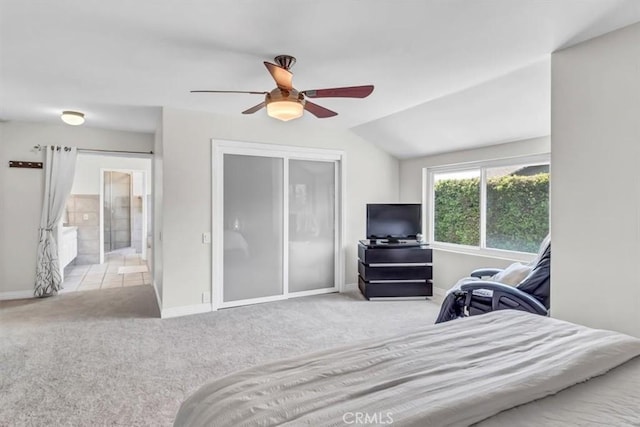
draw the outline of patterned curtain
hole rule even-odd
[[[37,255],[36,277],[34,295],[40,297],[56,295],[61,286],[62,281],[58,256],[58,247],[54,236],[54,232],[60,221],[73,183],[77,153],[77,149],[72,147],[48,146],[46,150],[46,156],[44,169],[45,177],[45,188],[41,221],[39,231],[39,239]]]

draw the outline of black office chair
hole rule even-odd
[[[489,277],[498,273],[502,269],[480,269],[472,272],[470,276],[479,279],[466,281],[457,289],[449,293],[444,300],[436,323],[439,323],[461,317],[483,314],[494,310],[509,309],[521,310],[547,316],[550,305],[550,261],[551,253],[550,240],[545,239],[534,266],[529,274],[516,287],[483,278]]]

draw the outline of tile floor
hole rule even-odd
[[[83,265],[76,265],[70,264],[65,268],[64,275],[63,288],[60,292],[69,292],[101,289],[118,287],[135,286],[151,283],[151,275],[148,271],[140,272],[130,272],[119,273],[119,271],[136,270],[145,270],[146,262],[140,258],[140,254],[136,254],[134,248],[126,248],[105,254],[105,263],[101,264]],[[143,268],[126,269],[122,269],[123,266],[137,266]]]

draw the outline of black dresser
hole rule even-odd
[[[358,246],[358,284],[362,293],[367,299],[379,297],[411,297],[432,296],[432,249],[426,244],[413,241],[401,241],[397,243],[387,243],[383,241],[361,240]]]

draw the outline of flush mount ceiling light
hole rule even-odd
[[[300,102],[288,101],[276,101],[278,102],[273,102],[267,105],[267,113],[270,117],[278,119],[283,121],[287,121],[301,117],[303,114],[303,106]]]
[[[303,115],[304,105],[304,100],[298,97],[297,91],[293,90],[291,92],[283,94],[279,91],[267,95],[266,105],[267,113],[270,117],[283,121],[287,121],[299,118]]]
[[[83,113],[74,111],[63,111],[61,115],[62,121],[70,125],[75,126],[82,125],[85,121]]]

